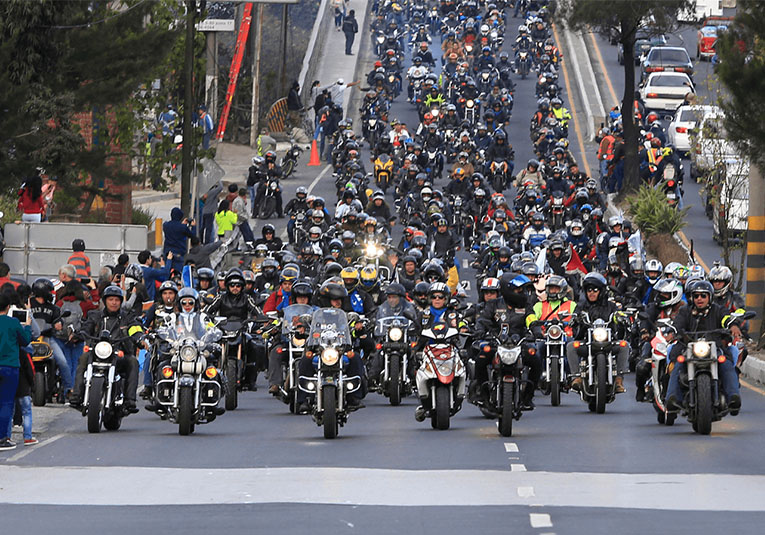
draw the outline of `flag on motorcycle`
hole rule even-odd
[[[183,287],[187,287],[194,288],[194,283],[192,271],[190,264],[183,267],[182,274],[182,281]]]
[[[630,257],[637,256],[643,260],[645,260],[645,255],[643,245],[642,238],[640,230],[631,235],[627,240],[629,253]]]
[[[539,274],[545,273],[545,269],[547,265],[547,248],[541,248],[535,261],[535,262],[539,270]]]
[[[565,269],[567,273],[572,273],[579,270],[583,274],[587,274],[588,272],[580,257],[574,248],[572,244],[569,244],[569,250],[570,248],[569,256],[569,260],[566,265]]]

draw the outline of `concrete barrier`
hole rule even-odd
[[[329,0],[321,0],[306,51],[298,81],[301,89],[303,102],[307,104],[310,100],[310,85],[316,78],[316,74],[320,63],[319,58],[322,53],[324,46],[324,42],[328,32],[333,30],[334,22],[333,17],[330,13],[330,4]]]

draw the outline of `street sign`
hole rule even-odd
[[[196,24],[197,31],[208,32],[233,32],[235,29],[235,21],[232,19],[207,19]]]

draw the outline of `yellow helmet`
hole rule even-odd
[[[346,288],[350,290],[356,287],[358,283],[360,277],[359,270],[352,266],[347,266],[340,271],[340,277],[342,278]]]
[[[377,282],[378,273],[377,268],[373,265],[366,265],[361,271],[361,283],[364,287],[369,288],[374,287]]]

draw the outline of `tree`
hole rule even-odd
[[[107,195],[99,185],[106,178],[123,182],[133,178],[132,169],[114,164],[122,157],[130,158],[135,145],[135,122],[123,120],[130,101],[139,89],[161,74],[165,59],[177,38],[168,9],[172,2],[89,2],[44,0],[40,1],[11,0],[0,3],[0,61],[6,68],[0,75],[0,169],[0,188],[7,191],[16,187],[40,165],[59,179],[60,191],[66,190],[77,198],[84,193]],[[91,114],[92,136],[81,136],[79,115]]]
[[[624,92],[621,105],[625,150],[623,191],[635,190],[640,184],[638,153],[638,130],[634,117],[635,85],[634,49],[638,29],[657,35],[668,33],[678,24],[676,18],[678,10],[687,8],[694,3],[688,0],[571,0],[568,5],[563,5],[558,19],[566,22],[575,30],[593,30],[621,44],[624,52]]]

